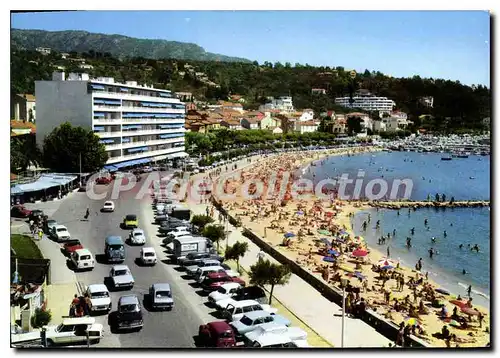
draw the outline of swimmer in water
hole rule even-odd
[[[445,229],[444,232],[444,234],[443,234],[445,238],[447,237],[447,233]]]
[[[463,275],[468,274],[468,273],[464,268],[462,272]]]
[[[424,221],[424,225],[427,226],[428,222],[428,221],[426,218]]]
[[[414,227],[410,230],[412,235],[414,235],[415,232],[415,228]]]
[[[436,242],[436,238],[434,237],[432,237],[431,240],[434,244]]]
[[[463,248],[463,244],[460,244],[459,247],[459,249],[462,249]]]

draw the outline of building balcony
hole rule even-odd
[[[118,118],[114,118],[110,119],[104,118],[94,118],[93,121],[94,124],[120,124],[122,123],[122,119],[120,117]]]
[[[122,147],[122,143],[119,143],[115,144],[105,144],[106,151],[107,150],[114,150],[121,149]]]
[[[110,132],[93,132],[96,134],[100,137],[103,138],[111,138],[120,137],[122,136],[122,132],[120,131],[114,131]]]
[[[127,149],[140,146],[145,146],[156,145],[172,143],[180,142],[184,142],[185,138],[183,136],[179,137],[170,138],[162,139],[149,140],[141,141],[137,141],[126,143],[121,144],[122,148],[123,149]]]
[[[185,114],[185,109],[163,108],[152,108],[148,107],[130,106],[122,106],[121,109],[122,112],[128,112],[149,113],[160,113],[179,114]]]
[[[179,146],[181,147],[176,147],[165,149],[144,152],[126,155],[121,156],[119,157],[115,157],[108,159],[107,164],[111,164],[128,160],[140,159],[149,157],[162,155],[185,151],[185,147],[183,146]]]
[[[121,106],[114,105],[110,105],[94,104],[93,107],[94,111],[104,111],[117,112],[121,112]]]
[[[95,91],[93,93],[94,97],[114,99],[121,99],[133,101],[146,101],[164,103],[181,103],[179,99],[177,99],[172,93],[172,98],[164,97],[157,97],[144,95],[125,93],[127,92],[119,92]]]
[[[181,129],[154,129],[146,130],[126,131],[120,132],[123,137],[131,136],[144,135],[166,134],[169,133],[184,133],[186,129],[182,128],[179,128]]]
[[[123,123],[131,124],[152,123],[169,123],[167,124],[174,123],[178,123],[182,122],[183,126],[184,124],[184,119],[178,118],[177,119],[173,118],[124,118],[122,119]]]

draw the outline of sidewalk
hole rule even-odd
[[[302,321],[335,347],[341,347],[341,332],[342,328],[341,307],[331,302],[324,297],[315,289],[306,282],[292,273],[289,283],[283,286],[275,286],[273,296],[284,306],[292,312]],[[386,347],[392,342],[376,331],[371,326],[360,320],[345,317],[345,329],[344,346],[350,348],[365,347]],[[248,243],[248,250],[245,256],[240,259],[240,266],[247,271],[257,260],[257,255],[260,251],[259,247],[242,235],[242,229],[228,224],[229,229],[228,246],[232,245],[237,241]],[[194,215],[205,215],[207,204],[198,204],[191,207]],[[273,262],[278,262],[265,253],[265,258]],[[218,213],[214,213],[216,223],[223,224],[218,219]],[[220,242],[220,248],[225,248],[226,242]]]

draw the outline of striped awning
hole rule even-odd
[[[120,91],[124,92],[128,92],[129,90],[130,89],[121,87],[120,90]]]
[[[102,85],[95,84],[91,84],[91,87],[94,89],[100,89],[104,90],[106,88]]]
[[[113,139],[102,139],[101,138],[100,143],[106,144],[110,144],[115,142],[114,141]]]
[[[183,137],[185,135],[182,133],[170,133],[166,134],[162,134],[158,136],[162,139],[171,138],[179,137]]]
[[[172,97],[171,93],[165,93],[161,92],[158,94],[162,97],[166,97],[170,98]]]
[[[99,126],[95,126],[97,127],[94,127],[94,131],[104,131],[104,127]]]
[[[138,129],[143,128],[139,125],[124,125],[123,124],[122,129]]]
[[[105,101],[101,99],[95,99],[94,102],[94,104],[103,104]]]
[[[105,113],[101,113],[95,112],[94,115],[95,118],[96,116],[99,117],[104,117],[105,115]]]
[[[145,151],[149,149],[150,148],[146,146],[145,147],[141,147],[126,149],[129,151],[127,152],[132,152]]]

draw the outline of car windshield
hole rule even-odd
[[[61,232],[68,231],[64,228],[59,228],[58,227],[57,232]]]
[[[144,253],[144,256],[148,257],[152,257],[155,256],[155,253],[151,252],[148,252]]]
[[[157,291],[156,293],[156,297],[159,298],[171,297],[171,292],[167,291]]]
[[[223,331],[225,332],[221,332],[219,336],[221,338],[232,338],[232,335],[231,331]]]
[[[223,287],[221,287],[216,291],[222,294],[226,294],[227,292],[225,288]]]
[[[136,309],[136,305],[134,304],[127,304],[125,305],[121,305],[120,307],[120,311],[123,312],[134,312]]]
[[[134,221],[136,220],[136,216],[134,215],[127,215],[126,218],[126,220],[130,221]]]
[[[135,231],[134,236],[141,236],[144,234],[141,232],[136,232]]]
[[[107,292],[95,292],[91,294],[91,297],[94,298],[105,298],[109,297],[109,293]]]
[[[243,316],[241,320],[239,321],[243,324],[247,326],[248,326],[252,325],[253,321],[249,318],[247,316]]]
[[[115,270],[114,273],[115,276],[126,275],[128,274],[128,270],[124,269],[120,270]]]
[[[107,206],[111,206],[114,204],[110,203],[106,203],[103,205]]]
[[[65,244],[68,246],[73,246],[80,245],[80,242],[78,241],[74,241],[76,242],[72,242]]]
[[[55,224],[56,224],[56,221],[54,220],[48,220],[47,223],[48,225]]]

